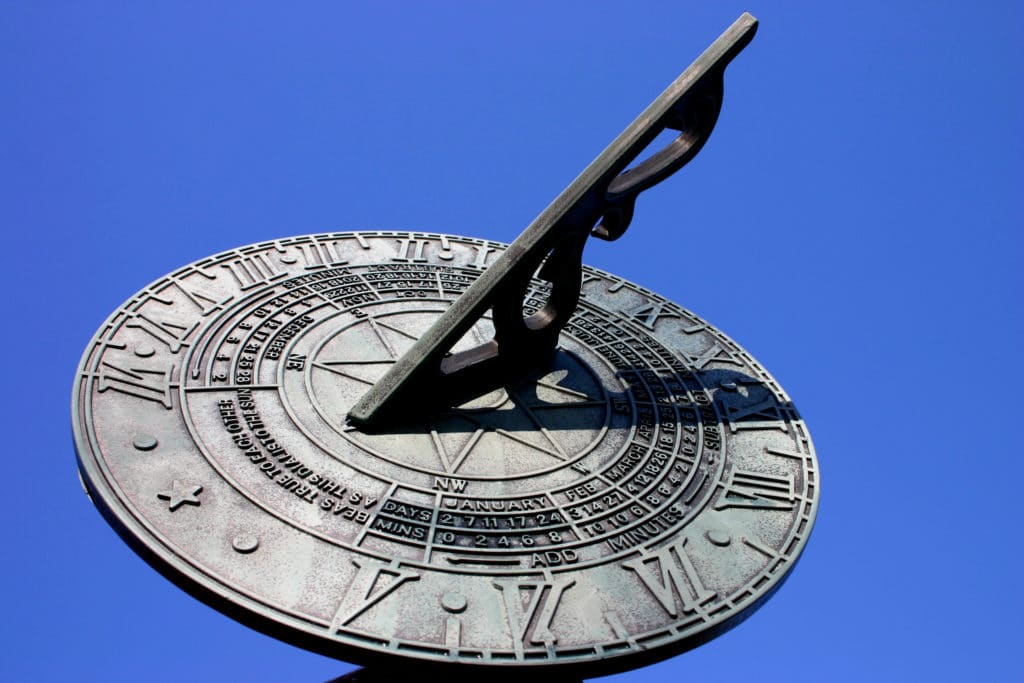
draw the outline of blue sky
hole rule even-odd
[[[770,603],[737,629],[694,651],[615,680],[1012,680],[1023,675],[1018,657],[1024,602],[1018,580],[1021,534],[1019,416],[1024,172],[1024,68],[1018,31],[1024,16],[1019,3],[600,2],[558,3],[230,3],[4,2],[0,27],[0,190],[6,229],[0,276],[14,308],[3,321],[8,361],[3,397],[5,436],[1,679],[10,680],[327,680],[351,667],[271,640],[194,601],[139,560],[104,522],[79,489],[69,425],[69,395],[79,355],[102,320],[132,293],[174,268],[227,248],[284,236],[364,227],[429,230],[509,241],[648,103],[745,9],[761,20],[758,35],[727,71],[723,114],[708,145],[686,169],[641,197],[631,231],[618,242],[589,244],[585,261],[648,287],[703,316],[739,342],[777,376],[808,422],[818,450],[824,488],[817,525],[798,568]]]

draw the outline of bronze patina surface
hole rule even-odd
[[[93,340],[79,370],[74,409],[80,463],[92,497],[132,546],[177,583],[243,622],[305,647],[353,661],[370,662],[375,655],[482,666],[572,664],[587,672],[618,670],[691,647],[733,624],[778,586],[802,549],[813,520],[817,490],[815,458],[806,429],[784,392],[753,358],[705,321],[637,285],[587,267],[579,307],[564,327],[552,366],[523,381],[398,429],[364,433],[346,424],[348,409],[471,283],[503,246],[489,241],[422,233],[366,232],[307,236],[246,247],[200,261],[151,284],[114,313]],[[544,303],[547,284],[537,279],[526,296],[528,310]],[[469,347],[494,333],[484,318],[462,343]]]
[[[708,322],[643,287],[578,263],[594,214],[547,211],[513,247],[481,239],[421,232],[371,231],[307,235],[251,245],[200,260],[149,284],[114,312],[90,342],[79,367],[73,395],[73,424],[83,481],[104,516],[139,554],[185,590],[252,627],[308,649],[386,670],[435,667],[454,677],[513,671],[564,679],[626,670],[697,646],[745,619],[782,584],[808,539],[818,500],[817,462],[807,429],[781,387],[750,355]],[[604,166],[577,189],[600,196],[610,238],[622,233],[630,216],[615,212],[691,157],[715,121],[699,114],[668,151],[631,171],[621,170],[642,146]],[[726,35],[730,43],[687,87],[721,100],[721,68],[752,35],[754,20],[746,14]],[[677,101],[633,132],[646,141],[692,105]],[[528,330],[545,330],[535,344],[501,331],[511,303]],[[401,398],[375,417],[397,385]],[[503,355],[500,369],[474,370]],[[552,301],[573,303],[552,313]]]

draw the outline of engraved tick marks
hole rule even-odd
[[[170,490],[158,492],[157,497],[162,500],[168,501],[168,506],[170,511],[174,511],[185,504],[199,506],[201,503],[197,496],[204,488],[200,485],[196,485],[184,483],[180,480],[174,479]]]

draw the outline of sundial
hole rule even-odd
[[[509,246],[484,239],[421,232],[369,231],[306,235],[249,245],[197,261],[151,283],[114,312],[90,342],[79,366],[73,397],[74,433],[83,480],[94,502],[126,541],[153,566],[195,596],[258,630],[314,651],[388,671],[435,668],[453,676],[532,671],[537,676],[576,677],[621,671],[680,653],[715,637],[748,616],[780,586],[806,543],[816,511],[819,475],[809,433],[784,391],[757,361],[719,330],[686,309],[643,287],[581,264],[585,241],[622,237],[639,193],[675,172],[699,151],[718,118],[725,65],[752,39],[757,21],[745,13],[654,102]],[[667,147],[636,164],[641,152],[666,128],[680,132]]]

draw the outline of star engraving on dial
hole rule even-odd
[[[473,463],[476,452],[501,452],[510,457],[507,474],[534,471],[573,462],[586,450],[598,433],[584,439],[572,426],[578,424],[605,423],[608,399],[601,385],[572,354],[561,351],[552,368],[539,376],[526,378],[520,386],[499,389],[434,415],[424,421],[422,447],[416,450],[420,465],[447,474],[471,474],[486,471],[485,463]],[[331,399],[345,381],[355,397],[380,377],[418,337],[430,321],[429,314],[418,320],[406,315],[368,316],[360,325],[348,329],[348,342],[327,344],[311,364],[315,370],[324,372],[335,380],[318,384],[314,392],[323,405],[343,406],[344,401]],[[365,445],[385,449],[388,436],[360,434],[349,424],[341,430]],[[473,327],[464,340],[465,345],[474,345],[490,339],[489,321]],[[325,417],[339,425],[344,424],[344,412],[337,410]],[[579,411],[588,412],[588,419],[581,421]]]
[[[184,483],[180,480],[173,480],[171,490],[158,492],[157,497],[168,502],[170,512],[174,511],[185,504],[199,506],[201,503],[197,496],[204,488],[200,485],[196,485]]]

